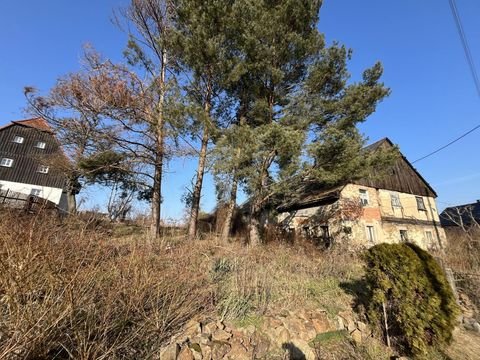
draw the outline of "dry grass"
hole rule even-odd
[[[256,249],[251,249],[237,245],[230,246],[227,251],[217,253],[212,262],[213,266],[211,272],[213,279],[217,282],[218,290],[220,297],[218,306],[220,315],[224,318],[241,318],[253,313],[259,315],[269,312],[279,313],[283,310],[308,309],[322,308],[333,316],[341,310],[350,308],[352,299],[339,286],[341,282],[356,279],[361,275],[361,265],[355,257],[345,252],[341,251],[322,253],[314,247],[307,244],[292,246],[275,243],[271,243]]]
[[[128,246],[114,246],[102,232],[87,230],[88,224],[75,223],[59,225],[45,217],[25,218],[3,213],[0,229],[0,358],[40,359],[45,358],[96,358],[147,358],[158,352],[160,345],[187,320],[201,311],[209,311],[211,296],[200,274],[185,254],[170,254],[166,256],[159,248],[134,245]]]
[[[444,256],[444,260],[453,271],[455,275],[456,285],[459,290],[468,296],[471,301],[480,309],[480,229],[474,229],[467,233],[459,229],[448,229],[447,233],[449,241],[447,250]],[[480,320],[480,314],[477,312],[477,319]]]
[[[157,357],[160,347],[188,320],[196,316],[209,317],[215,316],[239,320],[285,309],[324,308],[331,314],[350,307],[351,298],[339,288],[340,281],[349,281],[360,276],[360,264],[354,257],[343,251],[322,254],[312,246],[306,244],[293,246],[274,243],[253,250],[237,243],[223,244],[214,239],[189,243],[176,239],[163,240],[157,244],[148,243],[142,234],[124,233],[118,242],[111,231],[91,222],[76,219],[61,224],[53,219],[40,215],[34,217],[2,211],[0,227],[0,359],[64,359],[68,358],[123,359]]]

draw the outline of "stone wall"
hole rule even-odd
[[[446,248],[446,237],[443,228],[438,224],[439,220],[435,199],[431,197],[422,197],[425,210],[418,209],[416,196],[412,194],[393,192],[382,189],[377,189],[348,183],[341,192],[340,199],[335,205],[320,206],[280,214],[278,220],[283,221],[284,225],[303,234],[307,228],[324,225],[329,226],[329,232],[339,240],[347,239],[352,245],[363,246],[371,246],[382,242],[397,243],[402,241],[401,232],[405,234],[410,242],[414,243],[425,249],[431,249]],[[341,207],[341,203],[347,201],[360,203],[360,190],[364,190],[368,196],[368,204],[364,205],[358,217],[344,216],[344,212],[331,210],[337,207]],[[399,204],[392,204],[392,194],[398,195]],[[328,220],[318,214],[333,214]],[[373,229],[373,239],[368,238]]]

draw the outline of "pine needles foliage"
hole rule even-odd
[[[430,254],[412,243],[403,244],[379,244],[369,249],[363,256],[366,263],[366,273],[365,278],[367,285],[366,309],[369,320],[377,329],[381,329],[385,336],[390,338],[394,347],[402,353],[419,358],[428,358],[429,354],[442,349],[450,343],[459,310],[450,286],[440,266]]]

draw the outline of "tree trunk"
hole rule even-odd
[[[155,167],[154,182],[152,192],[151,215],[152,219],[151,228],[151,234],[152,238],[156,238],[160,237],[161,231],[161,192],[162,169],[163,165],[163,155],[157,155],[157,159]]]
[[[193,240],[196,238],[197,232],[198,217],[200,206],[201,193],[206,162],[207,152],[209,137],[208,130],[207,126],[205,126],[203,134],[199,159],[197,171],[196,181],[193,193],[191,209],[189,224],[188,237],[189,240]],[[206,111],[210,112],[209,111],[206,107]]]
[[[161,229],[161,212],[162,190],[163,159],[164,155],[164,112],[165,88],[167,56],[165,50],[162,53],[162,61],[159,82],[159,98],[156,111],[156,149],[154,171],[154,180],[153,182],[151,211],[152,221],[150,230],[152,239],[160,237]]]
[[[253,246],[257,246],[261,244],[260,223],[259,219],[260,213],[260,203],[257,197],[252,200],[248,228],[249,243]]]
[[[66,190],[67,200],[67,209],[68,215],[72,215],[76,214],[77,210],[76,195],[77,192],[78,194],[78,178],[75,176],[70,176],[67,180],[67,186]]]
[[[69,215],[72,215],[76,213],[77,209],[76,201],[76,197],[74,191],[70,190],[68,191],[67,192],[67,210]]]
[[[252,197],[252,203],[250,209],[250,215],[248,229],[250,244],[254,246],[260,245],[262,241],[260,232],[261,224],[263,229],[264,222],[261,222],[262,209],[265,201],[264,196],[267,192],[268,182],[268,169],[272,163],[274,159],[276,151],[272,151],[272,152],[265,160],[260,170],[260,183],[259,189],[256,196]]]
[[[221,240],[225,242],[227,241],[230,235],[232,225],[232,221],[235,208],[236,204],[237,191],[238,185],[238,178],[234,175],[231,187],[230,194],[230,198],[226,210],[225,217],[221,233]]]
[[[197,234],[198,216],[200,208],[200,201],[204,175],[206,163],[209,135],[211,103],[212,89],[208,82],[205,91],[204,116],[205,116],[203,129],[203,133],[200,152],[195,185],[193,192],[191,209],[188,232],[188,240],[194,240]]]

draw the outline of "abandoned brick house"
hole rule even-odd
[[[400,154],[385,176],[380,177],[372,176],[353,182],[330,188],[323,188],[305,192],[296,200],[280,206],[278,221],[285,227],[328,244],[333,241],[348,240],[352,245],[369,246],[379,243],[413,242],[426,249],[443,248],[446,244],[446,237],[441,225],[435,201],[437,195],[433,189],[404,156]],[[386,138],[366,147],[367,151],[374,151],[383,147],[394,147],[393,142]]]
[[[17,121],[13,121],[0,128],[0,188],[2,195],[2,200],[13,198],[19,198],[28,199],[32,196],[46,200],[54,204],[61,210],[67,210],[67,198],[64,191],[65,181],[63,174],[47,165],[45,160],[59,154],[63,154],[53,133],[45,120],[40,118],[34,118]]]

